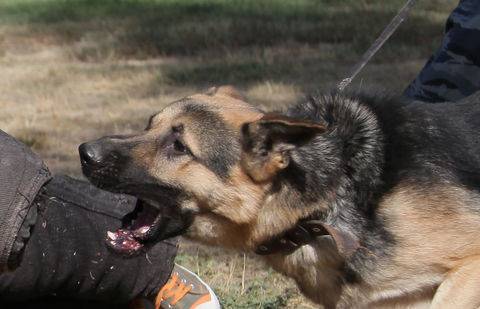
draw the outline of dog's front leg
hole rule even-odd
[[[431,309],[460,308],[464,309],[480,307],[480,295],[479,291],[480,287],[480,257],[477,256],[467,259],[459,266],[449,272],[445,280],[442,282],[434,296],[433,300],[431,304]]]

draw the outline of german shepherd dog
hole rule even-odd
[[[319,95],[293,107],[283,114],[265,113],[250,105],[232,87],[219,87],[172,103],[151,117],[145,131],[134,135],[105,137],[80,145],[80,154],[84,174],[96,185],[107,190],[135,195],[139,200],[136,210],[126,218],[124,228],[108,233],[107,242],[115,250],[125,253],[137,252],[156,241],[181,234],[208,244],[257,252],[275,269],[294,279],[307,297],[327,308],[377,308],[382,307],[477,308],[480,304],[480,105],[477,101],[454,104],[406,104],[398,100],[365,95]]]

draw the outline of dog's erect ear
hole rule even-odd
[[[260,182],[269,180],[279,171],[286,168],[290,163],[292,150],[305,144],[312,140],[317,135],[323,133],[326,129],[324,125],[308,120],[290,118],[282,115],[272,114],[265,114],[262,118],[257,121],[246,124],[242,127],[242,164],[251,177],[255,180]]]
[[[245,101],[244,97],[239,90],[234,87],[230,85],[223,85],[225,86],[213,87],[209,88],[206,92],[206,94],[211,95],[219,95],[226,96],[239,100]]]

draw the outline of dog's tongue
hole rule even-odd
[[[140,242],[136,240],[134,236],[132,231],[124,229],[119,229],[115,232],[107,231],[107,244],[113,249],[122,253],[133,254],[139,251],[143,246]]]

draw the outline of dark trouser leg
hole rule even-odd
[[[126,302],[138,296],[148,296],[158,292],[170,275],[177,248],[175,240],[160,242],[139,256],[127,258],[119,256],[107,249],[104,242],[107,230],[114,230],[121,226],[121,217],[134,208],[134,202],[123,197],[101,191],[86,183],[66,178],[56,178],[46,185],[35,201],[39,208],[38,218],[32,231],[32,235],[26,247],[20,266],[15,272],[0,275],[0,297],[2,301],[12,300],[20,301],[52,295],[61,298],[115,302]]]
[[[453,11],[447,21],[446,28],[446,32],[440,48],[429,60],[420,73],[405,91],[404,95],[410,99],[428,102],[434,102],[457,101],[466,97],[480,90],[480,1],[476,0],[461,0],[458,7]]]

